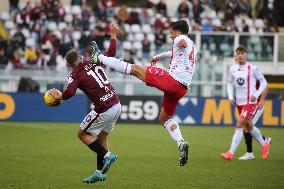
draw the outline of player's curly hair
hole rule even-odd
[[[67,62],[69,65],[73,65],[73,64],[77,63],[80,58],[76,50],[72,49],[66,53],[65,58]]]

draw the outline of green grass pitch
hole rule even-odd
[[[179,167],[177,146],[166,131],[160,125],[138,125],[118,124],[110,136],[109,140],[111,150],[118,153],[118,159],[108,173],[108,177],[106,181],[88,185],[82,182],[83,178],[91,173],[96,167],[96,155],[77,139],[76,132],[79,124],[73,123],[58,123],[0,122],[0,189],[79,189],[83,188],[118,189],[207,189],[280,189],[284,189],[284,129],[265,128],[261,129],[264,135],[273,137],[273,141],[270,151],[270,157],[266,160],[261,160],[260,146],[254,141],[254,148],[256,159],[251,161],[240,161],[236,159],[245,152],[244,141],[240,146],[234,160],[230,162],[223,160],[219,157],[220,152],[228,150],[234,130],[234,127],[214,127],[180,126],[184,136],[190,143],[190,159],[187,165],[183,167]]]

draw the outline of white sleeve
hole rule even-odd
[[[234,99],[233,90],[233,78],[232,71],[232,67],[230,67],[227,80],[227,91],[228,97],[230,100]]]
[[[233,100],[234,99],[233,92],[233,84],[229,82],[227,84],[227,92],[229,100]]]
[[[260,85],[258,89],[253,95],[254,96],[257,98],[260,96],[265,89],[267,85],[267,83],[266,79],[265,79],[263,74],[259,69],[258,67],[255,67],[254,72],[254,74],[253,72],[255,78],[260,82]]]
[[[154,56],[154,57],[158,57],[157,56],[161,59],[170,58],[172,54],[172,52],[170,51],[166,51],[168,52],[164,52]]]

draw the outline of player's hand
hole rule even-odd
[[[116,37],[119,31],[119,27],[114,23],[111,23],[110,28],[110,34],[112,39],[116,39]]]
[[[179,47],[186,48],[188,46],[186,40],[182,39],[180,41],[179,40],[177,44]]]
[[[233,106],[235,105],[235,100],[233,99],[229,99],[230,104]]]
[[[62,95],[60,91],[58,89],[54,88],[52,89],[50,89],[50,93],[56,100],[60,101],[62,99]]]
[[[257,105],[258,108],[261,109],[264,107],[265,103],[265,101],[264,100],[260,100]]]
[[[160,58],[159,56],[155,56],[153,57],[152,57],[151,61],[150,59],[151,66],[155,65],[158,60],[159,62]]]
[[[256,99],[257,100],[255,96],[251,96],[250,98],[250,102],[254,103],[255,101],[256,103]]]

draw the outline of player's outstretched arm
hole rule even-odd
[[[172,53],[171,51],[166,51],[168,52],[161,53],[152,57],[150,61],[151,65],[157,64],[155,63],[158,61],[166,58],[170,58]]]
[[[268,84],[262,93],[260,97],[260,99],[258,103],[258,108],[261,108],[259,109],[263,108],[264,104],[265,104],[265,100],[267,96],[269,88],[268,86]]]
[[[111,38],[109,46],[107,50],[104,54],[105,56],[114,57],[116,53],[116,48],[117,42],[116,44],[117,39],[117,35],[119,31],[119,27],[115,24],[113,22],[110,26],[110,30]]]

